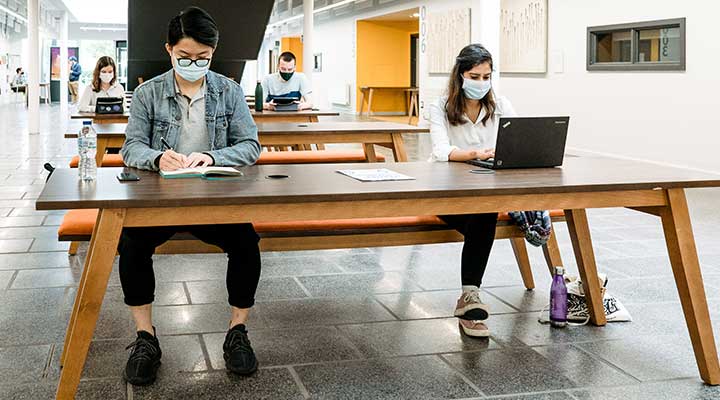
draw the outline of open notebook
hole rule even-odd
[[[160,175],[166,178],[194,178],[199,177],[203,178],[224,177],[234,177],[241,176],[244,174],[232,167],[208,166],[210,167],[199,167],[179,169],[174,171],[160,171]]]

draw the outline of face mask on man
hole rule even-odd
[[[478,81],[470,79],[463,78],[463,87],[462,87],[466,97],[473,100],[479,100],[484,98],[491,89],[491,80]]]
[[[189,82],[195,82],[205,76],[209,70],[210,63],[210,59],[204,59],[192,60],[183,58],[183,59],[174,58],[174,62],[173,62],[175,71],[179,76]]]
[[[110,83],[113,79],[114,77],[114,73],[105,73],[101,72],[99,75],[100,80],[105,83]]]
[[[290,80],[294,73],[294,71],[292,72],[280,72],[280,76],[281,76],[283,80],[288,81]]]

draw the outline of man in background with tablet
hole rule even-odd
[[[299,99],[298,110],[312,109],[312,103],[310,97],[312,89],[306,75],[300,72],[296,72],[296,58],[294,54],[290,52],[284,52],[279,56],[278,72],[268,75],[263,79],[262,84],[263,92],[265,96],[263,108],[266,110],[275,110],[274,98],[283,98],[294,97]]]

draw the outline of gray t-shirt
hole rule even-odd
[[[193,152],[205,152],[210,150],[209,138],[205,116],[205,103],[206,85],[204,81],[202,86],[192,99],[182,94],[176,82],[175,87],[176,93],[175,98],[179,106],[182,115],[179,139],[175,151],[181,154],[188,155]]]

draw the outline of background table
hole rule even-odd
[[[419,92],[419,88],[415,87],[392,87],[372,86],[360,87],[361,94],[360,107],[360,116],[362,116],[365,102],[366,94],[368,107],[367,114],[368,116],[372,115],[371,107],[374,93],[376,91],[392,91],[405,93],[406,99],[407,114],[409,118],[408,124],[410,123],[414,112],[419,117],[419,102],[418,98]]]
[[[93,123],[128,123],[129,114],[126,110],[126,112],[122,114],[98,114],[94,112],[78,112],[71,115],[71,119],[92,119]]]
[[[121,184],[115,178],[120,168],[100,168],[96,182],[79,184],[76,171],[58,168],[51,176],[36,203],[37,210],[96,208],[100,210],[86,258],[67,332],[61,360],[62,368],[57,396],[63,399],[74,398],[103,300],[123,227],[161,226],[249,222],[258,221],[275,222],[288,221],[481,213],[539,209],[564,209],[579,271],[583,282],[592,324],[604,325],[605,321],[592,244],[585,208],[626,207],[661,217],[670,261],[701,377],[706,383],[720,385],[720,368],[686,200],[683,188],[720,186],[720,176],[641,162],[595,157],[569,157],[562,168],[499,171],[489,175],[471,174],[469,165],[460,163],[399,163],[392,166],[393,170],[417,178],[409,181],[363,183],[334,172],[348,165],[262,165],[242,168],[245,177],[236,180],[208,181],[197,179],[166,180],[151,172],[137,171],[141,181]],[[264,179],[269,174],[286,174],[290,179],[274,180]],[[383,164],[370,164],[361,168],[387,167]]]
[[[291,111],[273,111],[265,110],[261,112],[256,112],[252,107],[250,111],[256,123],[269,122],[307,122],[314,123],[319,122],[319,116],[339,116],[339,112],[328,110],[313,110]]]

